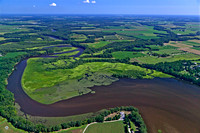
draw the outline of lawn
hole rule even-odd
[[[119,121],[115,122],[105,123],[100,123],[94,124],[88,127],[85,133],[125,133],[124,130],[124,126],[123,121]]]
[[[66,69],[46,70],[51,64],[43,64],[42,59],[38,58],[33,58],[28,60],[28,64],[24,72],[22,79],[22,85],[26,93],[33,99],[42,103],[47,104],[53,103],[61,100],[66,99],[84,94],[91,92],[91,90],[87,87],[91,87],[95,85],[108,85],[117,80],[116,78],[110,77],[114,74],[126,75],[135,79],[139,77],[142,78],[153,78],[156,71],[151,72],[151,70],[132,65],[120,63],[96,62],[90,63],[86,63],[75,68],[71,69]],[[169,77],[169,75],[165,75],[165,77]],[[59,65],[59,63],[52,66]]]
[[[0,115],[0,133],[25,133],[25,131],[18,129],[12,126],[12,124],[8,122],[4,117],[3,119]],[[8,129],[4,128],[7,127],[8,127]]]
[[[124,59],[128,57],[131,58],[141,57],[145,56],[145,54],[137,52],[133,52],[123,51],[119,51],[117,52],[113,52],[112,54],[114,58],[119,59]]]

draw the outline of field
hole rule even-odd
[[[154,34],[155,33],[157,33],[168,34],[164,31],[158,31],[153,29],[153,27],[149,26],[138,26],[133,29],[119,29],[112,27],[114,29],[104,30],[102,31],[105,32],[116,32],[118,34],[126,35],[130,35],[138,38],[145,39],[151,39],[160,38],[156,36],[158,35]],[[121,28],[120,26],[119,28]]]
[[[104,46],[109,44],[111,42],[104,41],[100,41],[102,42],[89,43],[86,44],[89,45],[91,47],[96,48],[100,48]]]
[[[1,34],[10,33],[24,31],[28,31],[28,29],[19,27],[18,26],[6,25],[1,25],[0,23],[0,32]]]
[[[118,122],[102,123],[94,124],[88,127],[85,133],[124,133],[124,126],[123,121],[118,121]]]
[[[0,116],[0,133],[24,133],[26,132],[13,127],[13,125],[11,123],[7,122],[8,121]],[[8,127],[7,129],[5,128]]]
[[[25,55],[27,53],[25,52],[11,52],[13,53],[8,53],[4,56],[0,56],[0,59],[5,58],[13,58],[21,55]]]
[[[80,127],[73,127],[69,129],[65,130],[58,131],[57,133],[82,133],[86,126],[87,125],[84,125]]]
[[[200,56],[190,53],[184,53],[186,54],[171,55],[173,56],[166,57],[162,57],[148,56],[135,58],[138,62],[143,63],[150,64],[154,64],[162,62],[172,62],[180,60],[196,60],[200,59]]]
[[[70,56],[75,55],[79,53],[79,51],[75,51],[73,52],[60,54],[55,55],[57,56]],[[70,49],[64,52],[70,51],[72,50]],[[51,56],[56,56],[54,55],[53,55]]]
[[[120,51],[118,52],[113,52],[112,54],[114,58],[119,59],[124,59],[128,57],[131,58],[142,57],[146,55],[138,52],[130,52],[124,51]]]
[[[164,45],[168,45],[173,46],[180,48],[178,50],[184,51],[192,53],[199,55],[200,55],[200,51],[198,50],[200,45],[200,43],[192,41],[184,41],[180,42],[171,42]]]
[[[75,33],[71,35],[71,39],[75,40],[76,41],[84,41],[88,38],[84,35],[82,34],[75,34]]]

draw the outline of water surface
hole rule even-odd
[[[133,80],[131,79],[121,79],[111,85],[107,86],[94,87],[91,89],[97,92],[94,94],[87,94],[82,96],[76,97],[66,100],[61,101],[50,105],[41,104],[31,99],[23,90],[21,86],[21,78],[23,74],[25,68],[27,64],[27,60],[24,60],[17,65],[15,70],[8,79],[8,84],[7,88],[12,92],[13,92],[17,103],[21,106],[21,110],[26,113],[34,116],[53,117],[58,117],[74,115],[86,113],[91,112],[95,112],[105,108],[109,108],[119,106],[127,106],[131,105],[137,107],[140,111],[148,127],[150,133],[157,133],[158,128],[159,129],[163,130],[163,133],[200,133],[200,87],[193,85],[180,81],[173,79],[164,79],[156,78],[152,80],[142,79]],[[84,51],[80,50],[79,54],[75,55],[76,58]]]

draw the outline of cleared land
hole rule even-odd
[[[85,133],[124,133],[124,126],[123,121],[117,121],[117,122],[101,123],[94,124],[88,127]]]
[[[200,46],[200,44],[192,41],[190,42],[191,41],[187,41],[183,42],[171,42],[164,45],[176,46],[174,47],[179,47],[179,51],[180,50],[192,53],[199,55],[200,55],[200,51],[195,49],[194,50],[194,46]]]

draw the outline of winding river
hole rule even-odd
[[[132,80],[134,79],[122,79],[108,86],[93,87],[92,90],[97,92],[94,94],[87,94],[82,96],[76,97],[58,102],[50,105],[45,105],[31,99],[23,90],[21,84],[21,80],[22,76],[27,64],[27,60],[23,60],[18,64],[13,72],[8,79],[7,89],[14,93],[16,101],[20,106],[22,111],[26,113],[34,116],[53,117],[58,117],[67,116],[99,111],[101,109],[119,106],[126,106],[133,105],[139,109],[144,119],[150,133],[157,133],[158,129],[162,129],[163,133],[200,133],[200,87],[193,85],[180,81],[173,79],[166,79],[156,78],[152,80],[142,79]],[[84,49],[79,48],[78,51],[81,51],[76,55],[71,57],[77,57],[81,55]],[[48,56],[41,56],[44,57],[50,57]],[[61,53],[56,53],[55,55]]]

